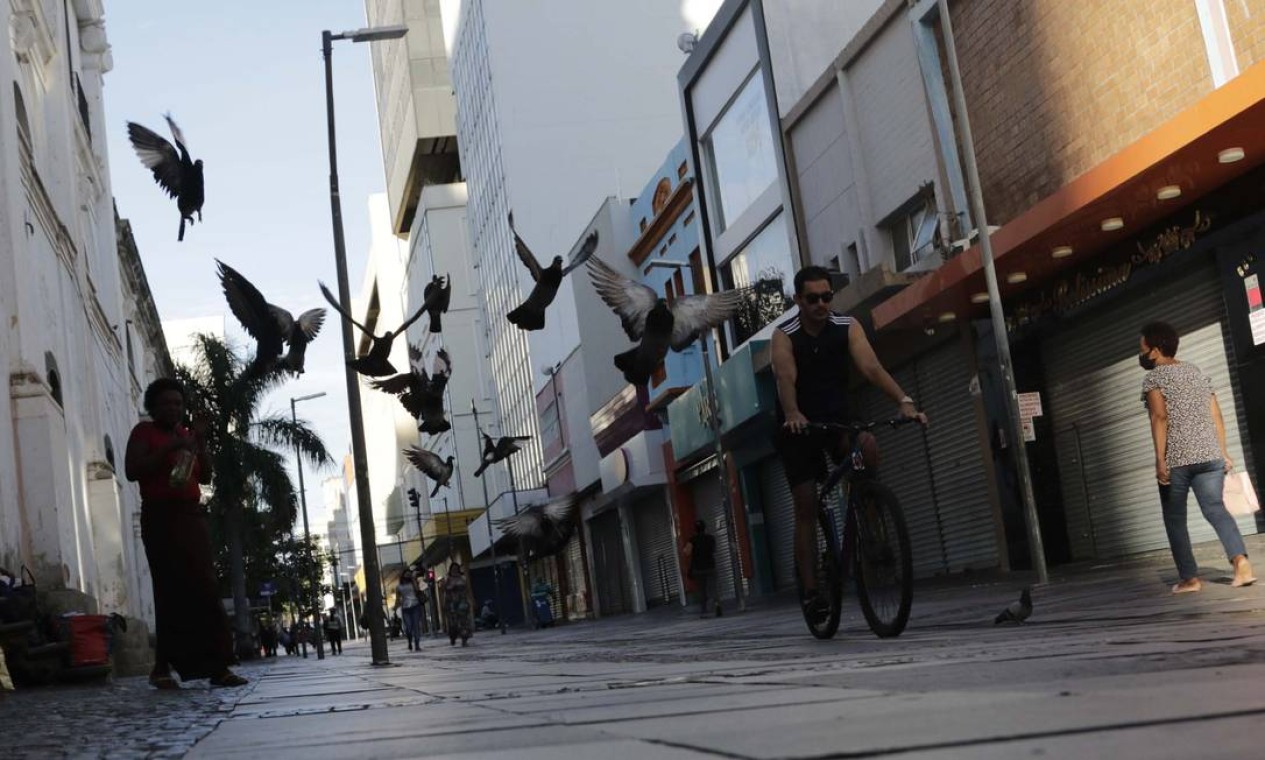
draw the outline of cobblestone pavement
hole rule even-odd
[[[230,714],[237,702],[247,697],[271,665],[252,663],[237,669],[253,683],[237,689],[211,689],[205,681],[191,683],[178,692],[153,690],[145,677],[132,677],[18,690],[0,701],[0,757],[7,758],[160,758],[180,758]]]
[[[808,637],[793,601],[761,598],[748,611],[702,621],[689,611],[666,610],[539,631],[478,632],[467,649],[429,638],[418,654],[392,641],[390,667],[373,667],[364,642],[349,643],[343,657],[280,660],[243,669],[254,683],[242,690],[188,689],[171,695],[153,692],[142,679],[18,693],[0,705],[0,757],[168,757],[187,752],[191,758],[528,758],[812,758],[892,757],[961,758],[1063,757],[1166,758],[1260,757],[1259,727],[1265,716],[1265,588],[1230,589],[1220,558],[1209,558],[1203,593],[1176,597],[1165,592],[1173,574],[1166,558],[1061,571],[1050,584],[1034,589],[1035,613],[1027,626],[996,627],[991,617],[1015,597],[1023,578],[989,576],[919,585],[909,629],[898,639],[881,641],[868,632],[850,596],[839,636],[825,643]],[[1265,556],[1258,540],[1250,550]]]

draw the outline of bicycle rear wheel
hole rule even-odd
[[[876,635],[883,638],[899,636],[907,625],[912,603],[912,560],[910,540],[901,508],[893,493],[878,481],[862,481],[854,485],[851,498],[850,519],[853,523],[849,532],[855,543],[852,555],[853,568],[860,605],[869,626]]]
[[[837,524],[828,511],[819,508],[816,514],[815,531],[814,575],[818,597],[824,609],[811,609],[801,605],[801,609],[808,627],[813,636],[819,639],[831,639],[835,634],[840,624],[844,580],[842,563],[840,557]],[[797,570],[796,576],[800,591],[800,599],[805,598]]]

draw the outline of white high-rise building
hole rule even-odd
[[[696,28],[688,3],[672,0],[626,3],[555,0],[549,3],[442,0],[441,7],[457,109],[457,141],[468,190],[468,225],[487,317],[487,345],[495,399],[504,433],[533,436],[531,444],[514,460],[520,490],[543,485],[543,466],[535,392],[548,380],[540,368],[558,365],[579,342],[577,315],[570,289],[564,287],[548,314],[546,330],[528,334],[508,322],[504,316],[525,298],[533,283],[516,255],[507,217],[513,211],[518,231],[544,264],[571,250],[578,232],[586,227],[599,200],[635,187],[656,168],[682,132],[676,74],[684,60],[676,42],[680,33]]]

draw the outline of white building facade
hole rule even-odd
[[[0,425],[0,565],[16,572],[26,565],[45,588],[70,590],[76,607],[124,614],[152,622],[152,596],[139,531],[139,494],[122,476],[122,459],[130,429],[140,419],[142,390],[154,378],[172,371],[157,316],[128,224],[116,218],[111,192],[102,95],[103,76],[112,67],[101,2],[47,3],[15,0],[0,4],[0,23],[9,33],[0,38],[0,72],[8,84],[0,92],[0,361],[8,379],[10,424]]]

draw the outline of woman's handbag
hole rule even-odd
[[[1260,510],[1260,504],[1247,472],[1227,473],[1223,493],[1223,500],[1227,509],[1232,516],[1245,516],[1253,514]]]

